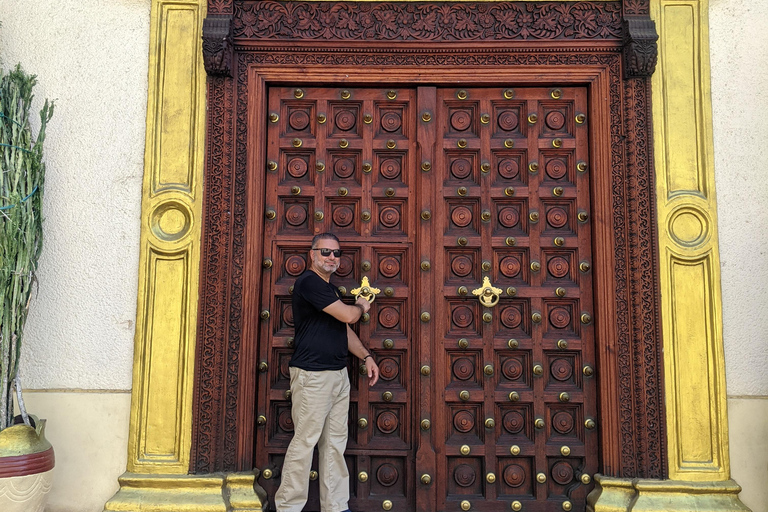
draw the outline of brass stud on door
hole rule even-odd
[[[276,217],[276,213],[274,209],[267,209],[265,212],[265,216],[267,220],[274,220]]]
[[[386,144],[386,147],[389,149],[395,149],[397,146],[397,144],[395,140],[391,139],[389,139]]]
[[[458,295],[463,296],[467,295],[468,291],[468,288],[465,286],[459,286],[457,290]]]
[[[567,349],[568,345],[567,341],[563,339],[559,339],[557,343],[557,347],[562,350],[563,350]]]
[[[591,482],[591,478],[589,474],[583,473],[580,478],[582,484],[587,485]]]
[[[563,237],[555,237],[553,241],[553,244],[556,246],[560,247],[564,245],[565,241]]]
[[[266,480],[267,480],[271,479],[273,475],[273,471],[270,469],[265,469],[261,472],[261,476]]]
[[[315,212],[314,215],[315,220],[320,221],[322,221],[324,218],[324,214],[323,212],[318,210],[318,211]]]
[[[364,173],[369,173],[372,171],[372,167],[371,163],[367,162],[366,162],[362,164],[362,169]]]
[[[431,217],[431,213],[430,210],[423,210],[421,213],[421,218],[426,221],[427,219],[428,221]]]
[[[584,261],[579,264],[579,269],[584,273],[588,272],[590,270],[590,266],[588,262]]]
[[[571,452],[570,448],[567,446],[563,446],[560,448],[560,452],[562,456],[569,456]]]
[[[420,316],[421,321],[425,323],[429,322],[431,318],[431,315],[427,312],[422,312]]]
[[[317,121],[319,124],[323,124],[327,121],[327,117],[326,114],[322,113],[319,113],[317,117]]]
[[[385,189],[385,195],[388,197],[393,197],[395,194],[395,189],[391,187],[389,187]]]
[[[289,337],[287,340],[286,345],[290,348],[292,348],[294,345],[294,337]],[[291,293],[291,295],[293,291],[293,287],[292,285],[289,289],[289,293]]]
[[[512,445],[510,448],[510,454],[516,456],[520,454],[521,452],[521,450],[519,446],[517,445]]]
[[[480,116],[480,122],[483,124],[489,124],[490,120],[490,115],[486,113],[485,113]]]
[[[363,122],[366,124],[371,124],[373,120],[373,118],[371,114],[364,114],[363,118]]]
[[[431,370],[430,366],[426,365],[424,365],[420,368],[420,372],[422,376],[429,376],[431,372]]]
[[[458,99],[463,100],[467,99],[468,95],[467,91],[465,90],[460,90],[458,91],[457,91],[456,95]]]
[[[542,321],[542,317],[541,313],[537,312],[534,312],[531,316],[533,322],[535,323],[539,323]]]
[[[393,100],[397,98],[397,92],[394,90],[389,90],[387,93],[387,97],[388,99]]]
[[[391,287],[385,287],[384,292],[385,296],[390,297],[392,297],[394,294],[394,289]]]
[[[423,271],[427,271],[430,270],[431,266],[430,262],[427,260],[425,260],[421,262],[420,267]]]
[[[582,324],[589,324],[592,320],[592,318],[590,314],[588,313],[582,313],[581,317],[580,318]]]
[[[519,346],[519,341],[516,339],[509,339],[507,343],[508,347],[511,349],[517,349]]]
[[[589,419],[585,420],[585,428],[590,429],[590,430],[595,428],[596,424],[596,422],[591,418],[587,418]]]
[[[420,480],[423,485],[428,485],[431,483],[432,479],[431,475],[430,475],[426,473],[421,475]]]
[[[462,138],[457,141],[457,147],[462,149],[467,147],[467,140]]]
[[[534,124],[537,122],[538,118],[537,114],[536,113],[532,113],[528,115],[527,119],[530,124]]]
[[[484,426],[489,429],[493,429],[495,426],[495,420],[492,418],[487,418],[484,423]]]
[[[361,217],[362,221],[367,222],[371,220],[371,212],[367,210],[363,210],[361,213]]]
[[[506,292],[508,296],[515,296],[517,293],[517,289],[514,287],[509,286],[511,287],[507,287]]]
[[[279,120],[279,115],[276,113],[271,113],[270,112],[269,117],[270,122],[275,123]]]
[[[363,483],[367,482],[368,478],[368,476],[367,472],[363,471],[360,471],[357,476],[358,480]]]
[[[292,394],[291,390],[286,390],[284,393],[284,397],[286,400],[290,400],[292,396]]]
[[[422,121],[425,122],[430,122],[432,119],[431,113],[427,112],[424,112],[421,117]]]
[[[534,173],[538,172],[539,166],[538,162],[534,161],[531,161],[528,166],[529,172]]]
[[[541,264],[537,261],[533,261],[532,263],[531,261],[530,267],[532,271],[536,272],[540,271],[541,267]]]
[[[509,186],[511,187],[506,187],[504,191],[505,195],[509,197],[514,196],[515,192],[515,191],[514,187],[513,187]]]
[[[488,364],[484,366],[484,374],[487,376],[492,376],[494,373],[494,369],[492,365],[490,364]]]
[[[264,373],[268,370],[268,363],[265,361],[261,361],[258,366],[258,368],[259,372]]]
[[[457,240],[457,244],[460,246],[466,246],[468,242],[467,238],[465,237],[459,237]]]
[[[483,260],[481,264],[481,269],[485,272],[489,272],[491,269],[491,262],[487,260]]]
[[[383,340],[382,344],[385,349],[392,349],[394,346],[394,341],[391,339],[387,339]]]
[[[481,213],[481,220],[484,222],[489,222],[491,218],[491,212],[488,210],[483,210]]]
[[[370,261],[366,260],[364,260],[361,265],[361,269],[365,272],[369,271],[370,270],[372,266]]]
[[[492,321],[492,314],[488,312],[484,312],[482,316],[482,319],[484,323],[491,323]]]
[[[562,96],[562,91],[559,89],[553,89],[550,94],[553,99],[560,99]]]
[[[267,164],[267,170],[273,172],[277,170],[278,166],[277,162],[273,161],[270,160]]]
[[[316,172],[321,173],[325,170],[325,164],[322,162],[317,162],[315,168]]]
[[[340,94],[341,99],[345,99],[343,100],[350,99],[351,95],[350,91],[346,90],[342,90]]]
[[[460,448],[460,453],[463,455],[469,455],[471,451],[471,449],[469,445],[462,445]]]
[[[562,139],[560,138],[555,138],[552,142],[552,146],[555,148],[559,148],[562,147]]]
[[[531,211],[529,215],[529,220],[533,223],[537,223],[539,220],[539,213],[536,211]]]
[[[570,398],[570,396],[567,392],[563,392],[559,394],[559,397],[558,397],[561,402],[569,402]]]
[[[567,512],[571,511],[572,509],[572,505],[570,501],[564,501],[562,505],[562,509]]]
[[[486,162],[483,162],[481,165],[481,170],[483,173],[487,173],[490,172],[491,168],[490,163]]]
[[[359,418],[357,423],[359,428],[364,429],[366,429],[368,425],[368,420],[365,418]]]
[[[486,481],[490,484],[491,484],[495,483],[496,479],[496,475],[494,473],[490,472],[486,474]]]
[[[294,90],[294,96],[296,99],[300,99],[304,97],[304,92],[302,89],[298,89],[298,88]]]
[[[337,194],[340,196],[344,196],[348,195],[349,192],[347,188],[345,187],[339,187],[337,191]]]
[[[471,503],[467,500],[462,500],[460,504],[460,509],[461,507],[462,511],[469,511],[471,507]]]
[[[509,393],[508,397],[510,401],[515,402],[519,401],[520,397],[519,393],[515,391],[513,391]]]
[[[428,161],[424,161],[423,163],[422,161],[421,167],[422,171],[427,172],[431,170],[431,163]]]
[[[558,297],[564,297],[566,294],[566,289],[562,287],[557,287],[555,291],[555,295]]]
[[[545,426],[545,421],[541,418],[536,418],[534,422],[534,424],[535,428],[540,430],[544,428]]]
[[[506,237],[505,240],[505,244],[508,246],[515,246],[516,244],[516,238],[514,237]]]
[[[393,397],[393,396],[392,392],[388,391],[384,391],[386,392],[382,393],[382,399],[387,402],[388,402],[392,401]]]
[[[582,113],[580,113],[575,116],[575,120],[577,124],[584,124],[586,120],[586,115]]]
[[[514,146],[514,140],[512,139],[505,139],[504,144],[505,148],[513,148]]]
[[[265,309],[260,312],[260,317],[262,320],[266,320],[270,318],[270,311]]]
[[[588,214],[587,212],[582,210],[583,211],[579,211],[577,215],[577,219],[581,222],[586,222],[588,219]]]
[[[462,196],[466,196],[468,192],[467,188],[462,186],[457,189],[457,195]]]
[[[291,189],[291,193],[294,195],[300,195],[301,193],[301,187],[297,186],[292,186]]]
[[[587,377],[590,377],[594,375],[594,370],[592,366],[590,365],[584,365],[583,370],[583,375]]]
[[[563,187],[557,186],[559,187],[554,187],[552,192],[553,196],[559,197],[563,195],[564,191]]]
[[[462,390],[459,394],[459,396],[460,400],[464,401],[468,401],[470,397],[470,395],[468,391],[466,390]]]
[[[273,261],[269,258],[264,258],[262,263],[262,267],[266,269],[268,269],[272,267],[273,263]]]
[[[347,139],[341,139],[338,144],[340,148],[347,148],[349,145],[349,143]]]
[[[587,163],[583,161],[579,161],[581,162],[578,162],[576,167],[579,172],[583,172],[582,173],[587,171]]]
[[[303,143],[301,139],[297,138],[294,138],[292,141],[292,145],[297,148],[302,146]]]
[[[543,369],[542,365],[538,364],[535,364],[532,370],[534,375],[539,376],[541,376],[543,373]]]
[[[259,415],[257,418],[257,424],[258,426],[262,426],[266,425],[267,419],[264,415]]]
[[[503,92],[503,97],[506,99],[512,99],[514,96],[514,90],[510,88],[509,89],[505,89]]]
[[[391,501],[389,500],[384,500],[382,503],[382,509],[386,511],[390,511],[392,509],[393,505]]]
[[[540,473],[537,473],[536,478],[537,482],[541,483],[545,483],[547,479],[546,474],[542,472],[538,472]]]
[[[523,507],[521,502],[517,500],[516,500],[512,502],[510,506],[513,511],[517,512],[521,511]]]
[[[431,423],[429,419],[422,419],[420,423],[420,428],[425,431],[429,430],[431,427]]]
[[[464,338],[462,338],[458,340],[458,344],[459,348],[464,349],[468,348],[469,344],[468,340]]]

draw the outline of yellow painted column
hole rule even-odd
[[[188,476],[191,443],[195,348],[197,318],[203,194],[206,82],[201,49],[202,26],[206,11],[206,0],[152,0],[150,21],[149,82],[142,203],[139,281],[127,471],[120,479],[120,490],[104,507],[110,511],[194,511],[261,510],[261,503],[253,492],[253,475],[232,475]]]

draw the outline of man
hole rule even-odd
[[[321,512],[348,512],[349,488],[349,476],[344,457],[348,434],[347,430],[350,386],[347,368],[347,359],[349,351],[365,363],[370,387],[378,381],[379,368],[371,355],[349,325],[359,320],[370,308],[370,303],[360,296],[354,305],[343,304],[336,288],[329,283],[330,275],[339,268],[341,252],[338,238],[329,232],[314,236],[309,254],[310,268],[295,281],[292,297],[292,307],[295,331],[294,340],[295,351],[289,364],[294,435],[286,453],[282,469],[281,484],[275,496],[276,512],[301,512],[307,500],[310,469],[314,445],[319,447],[319,462],[318,466]]]

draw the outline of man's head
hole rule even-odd
[[[317,235],[313,238],[310,253],[311,266],[318,274],[330,274],[336,271],[340,264],[340,247],[338,238],[334,235],[330,233],[322,233]]]

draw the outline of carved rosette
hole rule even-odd
[[[658,34],[656,33],[655,22],[647,17],[633,17],[624,18],[624,45],[623,49],[624,59],[624,70],[625,78],[636,77],[650,77],[654,72],[657,60],[657,46]]]
[[[204,64],[206,71],[209,76],[223,76],[232,77],[231,72],[234,52],[232,42],[232,20],[230,15],[209,15],[204,19],[203,26],[203,44],[202,44]]]

